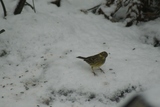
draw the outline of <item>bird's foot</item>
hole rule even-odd
[[[100,71],[104,73],[105,73],[100,67],[99,69]]]
[[[94,72],[93,71],[94,76],[96,76],[98,75]]]

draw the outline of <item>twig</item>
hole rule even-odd
[[[33,5],[34,9],[35,14],[36,12],[34,0],[32,0]]]
[[[0,0],[0,2],[1,2],[4,13],[4,19],[7,15],[7,12],[5,6],[3,2],[3,0]]]
[[[1,31],[0,29],[0,34],[6,31],[3,29]]]
[[[19,3],[18,3],[16,8],[14,12],[14,15],[20,14],[21,13],[24,6],[26,2],[26,0],[19,0]]]

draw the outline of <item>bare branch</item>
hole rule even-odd
[[[3,2],[3,0],[0,0],[4,13],[4,19],[7,15],[7,12],[5,6]]]

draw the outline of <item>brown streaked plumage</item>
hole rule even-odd
[[[100,53],[92,56],[86,57],[78,56],[77,58],[83,59],[85,61],[91,66],[92,71],[95,76],[97,74],[94,72],[94,68],[98,68],[102,71],[101,72],[105,73],[104,72],[100,67],[101,66],[105,63],[106,58],[108,55],[108,53],[104,51]]]

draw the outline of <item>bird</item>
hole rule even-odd
[[[98,54],[86,57],[79,56],[76,58],[82,59],[90,65],[93,73],[95,77],[97,75],[94,71],[95,68],[98,68],[101,72],[105,73],[104,72],[100,67],[101,66],[105,63],[106,58],[108,55],[109,54],[105,51],[99,53]]]

